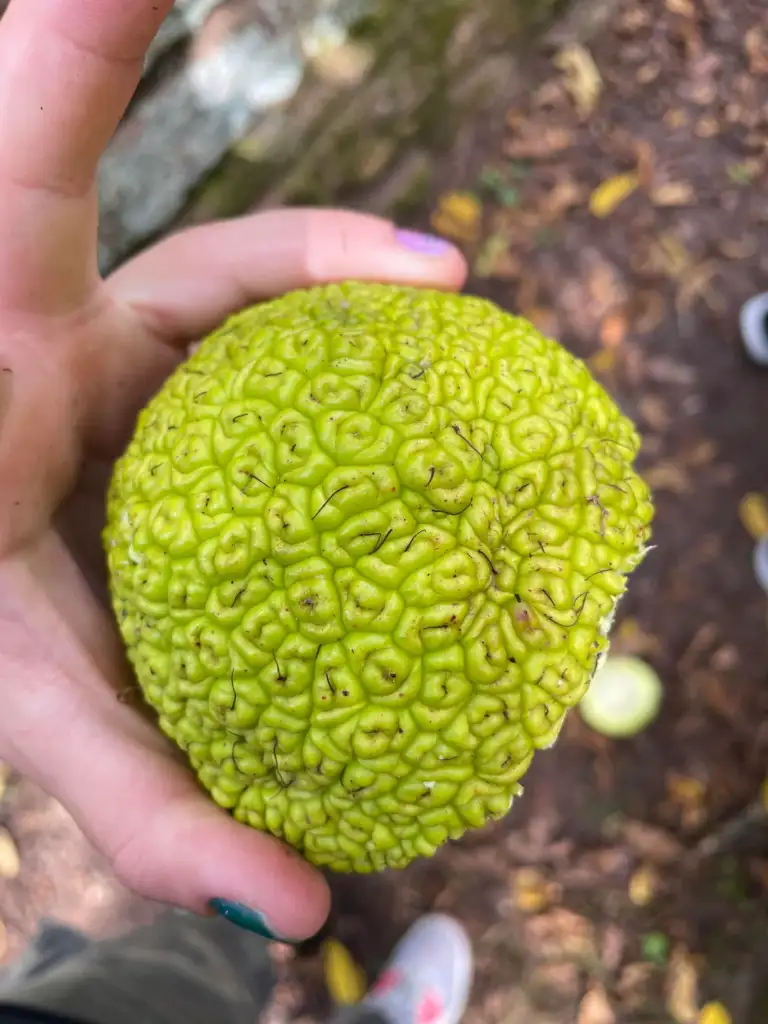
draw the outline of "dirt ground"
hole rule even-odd
[[[747,364],[738,343],[737,318],[742,301],[768,285],[768,10],[762,0],[646,0],[621,4],[609,24],[587,45],[536,56],[528,70],[532,89],[501,116],[470,127],[438,172],[433,199],[420,224],[459,240],[474,267],[469,289],[525,314],[585,359],[640,427],[646,440],[641,466],[656,495],[655,549],[633,579],[616,627],[614,649],[638,653],[658,669],[666,687],[663,714],[634,741],[611,742],[593,734],[574,712],[556,749],[535,759],[523,796],[506,819],[393,876],[333,879],[334,909],[329,927],[373,978],[397,937],[419,913],[438,908],[458,915],[472,933],[478,966],[469,1024],[763,1024],[768,1018],[768,771],[768,601],[753,577],[743,498],[768,492],[768,374]],[[98,930],[141,917],[146,911],[118,890],[60,809],[23,782],[9,780],[0,818],[21,854],[18,877],[0,881],[0,948],[15,956],[39,917],[50,913]],[[318,941],[281,956],[277,1021],[317,1021],[329,1007]]]

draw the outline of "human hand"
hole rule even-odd
[[[176,749],[167,744],[147,714],[118,700],[130,677],[106,602],[100,537],[104,489],[111,463],[128,439],[136,413],[194,342],[243,305],[298,287],[348,277],[456,288],[465,280],[465,263],[452,247],[398,234],[388,221],[342,211],[281,210],[193,229],[168,239],[102,281],[96,258],[97,196],[94,181],[97,162],[138,82],[147,46],[172,5],[170,0],[14,0],[0,23],[0,566],[0,756],[61,801],[127,886],[145,896],[206,914],[213,898],[241,903],[261,913],[275,935],[296,940],[319,929],[328,911],[328,891],[322,876],[279,841],[237,823],[201,792]]]

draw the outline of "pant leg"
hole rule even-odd
[[[152,924],[113,939],[91,942],[76,932],[60,926],[44,927],[27,956],[0,978],[0,1004],[23,1006],[79,1019],[90,1024],[253,1024],[270,999],[275,983],[265,940],[239,929],[221,918],[201,918],[178,911],[164,913]]]

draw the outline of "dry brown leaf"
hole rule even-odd
[[[695,135],[700,138],[713,138],[720,134],[721,128],[719,121],[712,115],[706,114],[699,118],[695,126],[694,131]]]
[[[715,459],[718,453],[717,445],[711,439],[701,439],[685,450],[685,460],[688,466],[700,467],[711,464]]]
[[[564,73],[564,83],[575,104],[579,116],[584,119],[590,116],[596,108],[602,89],[602,78],[591,54],[583,45],[576,43],[565,47],[554,57],[554,65]]]
[[[620,346],[626,338],[627,332],[627,322],[626,315],[620,312],[616,312],[608,315],[603,319],[600,330],[600,339],[601,343],[605,348],[614,349]]]
[[[647,1003],[648,989],[654,973],[654,964],[646,962],[628,963],[622,970],[617,985],[617,992],[622,1002],[630,1012],[634,1012],[642,1008]]]
[[[577,1024],[615,1024],[616,1017],[608,998],[605,988],[598,984],[591,988],[582,999],[579,1010]]]
[[[672,13],[678,14],[684,17],[692,19],[696,18],[696,11],[693,0],[665,0],[666,8]]]
[[[651,193],[651,199],[654,205],[663,207],[688,205],[696,201],[696,195],[692,185],[686,182],[670,182],[654,188]]]
[[[10,880],[15,878],[19,875],[21,866],[19,853],[14,840],[6,828],[0,828],[0,878]]]
[[[637,855],[655,864],[665,865],[677,862],[684,856],[684,849],[674,836],[662,829],[638,821],[630,820],[622,824],[621,833],[625,842]]]
[[[715,261],[705,261],[689,269],[682,277],[676,297],[676,309],[681,313],[690,312],[696,300],[700,298],[704,300],[711,310],[717,312],[723,310],[723,300],[712,286],[712,281],[717,272],[718,268]]]
[[[682,241],[675,235],[671,233],[662,233],[656,240],[652,253],[652,261],[659,270],[675,281],[679,279],[691,268],[693,261],[691,255]]]
[[[746,234],[738,239],[722,239],[719,243],[718,247],[723,256],[729,259],[737,260],[748,259],[755,255],[758,250],[758,241],[755,235]]]
[[[665,403],[662,399],[655,395],[647,394],[640,398],[638,404],[640,414],[643,420],[654,430],[661,432],[665,431],[669,427],[671,422],[671,418]]]
[[[744,41],[745,48],[749,61],[750,73],[757,75],[768,74],[768,30],[760,25],[755,25],[746,33]]]
[[[604,181],[594,190],[590,199],[589,207],[592,214],[601,219],[609,216],[639,187],[639,179],[636,173],[627,173],[618,175]]]
[[[576,961],[587,967],[592,966],[598,962],[598,952],[596,944],[594,925],[586,918],[564,908],[555,908],[547,913],[526,919],[524,931],[526,946],[530,953],[541,959],[568,959]]]
[[[580,205],[585,201],[585,189],[570,178],[561,178],[556,184],[545,196],[541,204],[542,211],[548,220],[555,220],[568,210]]]
[[[651,61],[642,65],[636,72],[636,80],[640,86],[650,84],[658,78],[662,69],[660,64],[655,61]]]
[[[437,208],[431,218],[432,227],[439,233],[456,241],[471,243],[477,240],[479,236],[482,211],[482,206],[478,199],[470,193],[462,192],[447,192],[438,197]]]
[[[651,489],[657,491],[668,491],[680,495],[690,492],[692,488],[692,483],[684,466],[674,460],[670,459],[656,464],[648,469],[644,474],[646,481]]]
[[[660,644],[657,638],[644,631],[636,619],[628,617],[621,621],[615,630],[613,644],[618,652],[640,656],[658,654],[660,650]]]
[[[681,811],[681,823],[685,829],[696,829],[702,824],[706,816],[705,800],[706,796],[706,787],[700,780],[693,777],[671,772],[666,779],[667,791],[670,802]]]
[[[643,188],[647,189],[651,187],[654,179],[656,162],[656,152],[651,142],[646,139],[637,139],[634,144],[634,148],[636,160],[636,172],[639,185]]]
[[[562,152],[572,146],[574,137],[572,132],[566,128],[550,127],[543,130],[539,127],[525,136],[509,140],[504,145],[504,154],[512,159],[525,160],[545,159]]]
[[[666,983],[666,1005],[669,1012],[678,1024],[696,1024],[698,1013],[698,974],[692,958],[685,947],[680,946],[673,950],[668,969]]]
[[[665,313],[665,306],[663,296],[657,291],[642,291],[635,294],[633,301],[633,330],[640,334],[647,334],[656,329],[663,321]]]
[[[658,891],[660,882],[658,872],[652,864],[645,864],[636,870],[629,880],[628,893],[630,900],[635,906],[643,907],[652,902]]]

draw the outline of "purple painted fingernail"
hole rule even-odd
[[[430,256],[444,256],[449,250],[452,244],[439,237],[406,229],[400,229],[396,231],[396,239],[403,247],[421,255]]]

